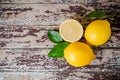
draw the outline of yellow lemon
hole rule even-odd
[[[91,48],[86,44],[82,42],[74,42],[72,43],[65,48],[64,51],[64,56],[68,63],[73,66],[78,67],[84,66],[89,64],[95,57],[95,56]]]
[[[69,19],[67,20],[66,20],[62,23],[61,24],[59,28],[59,31],[61,36],[65,41],[70,42],[76,42],[77,41],[82,37],[83,33],[83,28],[81,24],[77,21],[73,19]]]
[[[106,20],[96,20],[92,22],[91,22],[87,27],[85,31],[85,38],[88,42],[89,43],[96,46],[101,45],[105,43],[109,40],[111,34],[110,23]]]

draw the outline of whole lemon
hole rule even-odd
[[[72,43],[65,48],[64,51],[64,56],[68,63],[73,66],[78,67],[84,66],[89,64],[95,57],[95,56],[91,48],[86,44],[82,42],[74,42]]]
[[[109,40],[111,33],[110,23],[106,20],[96,20],[92,22],[87,26],[87,27],[85,31],[85,38],[88,42],[89,43],[96,46],[101,45],[105,43]]]

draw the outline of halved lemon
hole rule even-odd
[[[75,42],[81,39],[81,38],[83,34],[83,28],[81,24],[77,21],[73,19],[67,19],[69,20],[64,20],[66,21],[62,22],[59,28],[59,31],[61,36],[65,41],[70,42]]]

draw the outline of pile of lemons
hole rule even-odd
[[[91,47],[87,44],[88,43],[91,45],[98,46],[103,44],[107,42],[110,37],[111,33],[110,24],[107,20],[95,20],[90,23],[86,28],[87,29],[83,30],[83,26],[77,21],[73,19],[68,19],[61,23],[61,24],[59,28],[59,31],[61,36],[66,42],[70,42],[70,43],[64,50],[64,57],[70,65],[77,67],[79,67],[87,65],[91,63],[91,62],[95,57],[95,55]],[[87,43],[86,43],[80,41],[80,40],[83,36],[85,38],[87,42]]]

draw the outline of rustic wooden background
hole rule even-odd
[[[0,80],[120,80],[120,0],[0,0]],[[117,12],[117,16],[115,18],[111,23],[112,35],[110,39],[107,43],[102,46],[94,48],[94,52],[96,53],[96,59],[89,65],[84,67],[78,68],[73,67],[68,64],[64,59],[57,59],[49,58],[48,59],[47,54],[53,46],[54,44],[49,41],[47,35],[47,31],[50,30],[55,30],[59,28],[60,23],[69,18],[73,18],[77,17],[74,15],[79,15],[79,17],[83,16],[93,10],[102,10],[109,14],[116,12]]]

